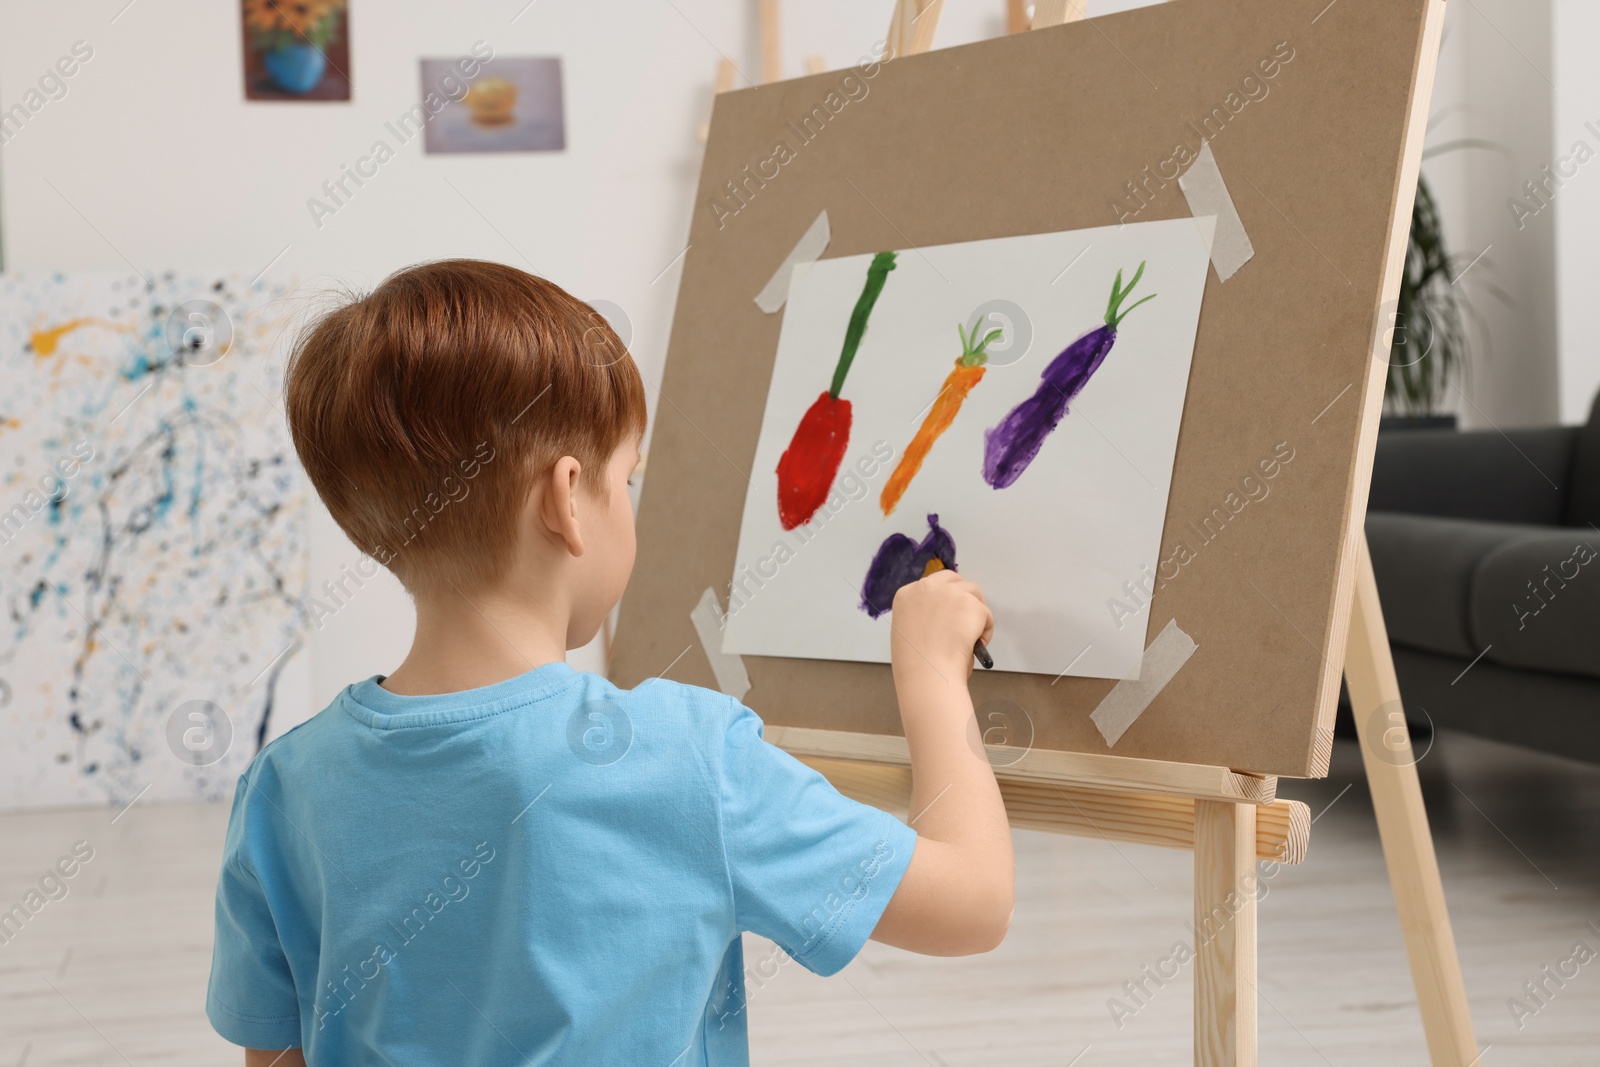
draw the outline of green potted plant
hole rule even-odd
[[[346,0],[243,0],[243,12],[250,39],[251,48],[262,53],[263,66],[272,82],[284,92],[301,95],[311,92],[323,78],[327,64],[326,50],[337,34]]]
[[[1449,389],[1464,372],[1467,341],[1463,311],[1454,282],[1460,265],[1447,249],[1438,206],[1425,180],[1419,175],[1399,298],[1392,325],[1390,358],[1386,384],[1384,429],[1423,428],[1454,428],[1456,416],[1436,411]]]

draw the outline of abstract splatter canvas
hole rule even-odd
[[[0,807],[221,797],[262,743],[308,717],[310,693],[301,628],[307,573],[307,492],[278,404],[288,307],[286,287],[235,277],[170,273],[157,276],[78,274],[0,276],[0,577],[5,617],[0,646]]]
[[[796,269],[791,280],[727,598],[723,649],[743,654],[888,662],[894,592],[936,562],[980,582],[998,619],[993,651],[998,670],[1136,679],[1206,277],[1214,218],[1204,217],[839,257]]]

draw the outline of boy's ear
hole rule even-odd
[[[572,456],[563,456],[553,467],[547,477],[541,502],[540,517],[547,531],[562,541],[573,556],[583,556],[584,548],[578,517],[577,501],[581,464]]]

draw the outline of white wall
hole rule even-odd
[[[398,266],[429,258],[462,255],[500,260],[548,275],[581,297],[616,302],[632,320],[635,351],[652,381],[658,379],[677,275],[666,269],[683,246],[699,153],[693,130],[707,113],[717,48],[740,54],[751,31],[740,5],[709,0],[627,4],[628,25],[570,0],[538,0],[512,21],[526,1],[448,5],[409,0],[352,0],[352,101],[348,104],[248,104],[242,101],[238,5],[217,0],[141,0],[112,21],[127,0],[91,3],[38,5],[7,14],[0,35],[0,101],[8,104],[80,38],[94,48],[63,99],[51,102],[5,145],[0,161],[6,267],[12,271],[121,267],[125,256],[140,267],[240,268],[253,275],[274,260],[273,275],[298,277],[314,290],[342,281],[368,287]],[[563,56],[569,150],[564,153],[427,157],[414,140],[318,229],[305,203],[345,163],[353,163],[418,96],[418,56],[455,57],[482,39],[499,55],[556,54]],[[402,589],[385,573],[328,621],[311,642],[314,700],[318,707],[352,679],[393,669],[410,641],[411,609]],[[311,544],[314,589],[358,555],[319,506]]]
[[[52,101],[0,150],[0,238],[8,271],[140,267],[262,270],[301,278],[313,292],[341,282],[368,286],[401,265],[438,256],[477,256],[534,268],[585,298],[612,300],[631,318],[633,349],[650,381],[659,380],[700,154],[694,130],[706,118],[716,61],[726,54],[750,77],[759,77],[755,0],[633,1],[606,9],[572,0],[496,0],[456,6],[413,0],[351,0],[353,101],[348,104],[247,104],[242,100],[237,5],[219,0],[78,0],[69,4],[10,5],[0,17],[0,107],[9,106],[79,39],[95,49],[59,100]],[[1456,249],[1492,250],[1461,282],[1488,323],[1476,349],[1464,418],[1468,424],[1549,422],[1557,411],[1554,225],[1558,214],[1586,228],[1600,212],[1600,175],[1568,186],[1558,207],[1518,234],[1503,201],[1551,159],[1551,0],[1478,0],[1449,6],[1450,31],[1435,100],[1435,143],[1468,136],[1494,139],[1509,153],[1457,152],[1429,161]],[[305,204],[342,165],[353,162],[418,95],[417,57],[456,57],[481,39],[501,54],[563,56],[569,150],[558,154],[426,157],[413,140],[319,230]],[[366,587],[313,637],[314,702],[323,703],[347,681],[393,668],[410,640],[411,607],[388,577]],[[798,74],[806,53],[821,53],[832,68],[852,63],[882,37],[894,0],[789,0],[783,16],[786,74]],[[1600,273],[1600,254],[1571,239],[1563,243],[1564,379],[1581,393],[1600,375],[1580,327]],[[1595,37],[1588,0],[1554,0],[1561,5],[1559,58],[1577,90],[1559,101],[1557,123],[1572,126],[1600,75],[1583,51]],[[1002,32],[1004,4],[948,3],[935,45],[962,43]],[[357,553],[319,507],[312,542],[313,588],[336,575]],[[1095,0],[1091,15],[1140,6],[1148,0]],[[1511,294],[1510,308],[1490,295],[1496,285]]]
[[[1600,132],[1600,70],[1593,52],[1600,39],[1600,5],[1590,0],[1555,0],[1553,18],[1555,103],[1554,112],[1554,144],[1558,166],[1563,158],[1570,160],[1561,171],[1575,174],[1556,190],[1551,206],[1527,225],[1547,224],[1555,233],[1558,290],[1560,415],[1564,422],[1583,422],[1600,387],[1600,313],[1596,313],[1600,284]],[[1581,140],[1597,157],[1579,166],[1574,148]]]
[[[1466,147],[1431,155],[1423,168],[1439,202],[1451,251],[1464,255],[1461,269],[1482,252],[1484,257],[1459,276],[1458,290],[1477,315],[1470,323],[1471,351],[1464,394],[1454,394],[1446,405],[1468,427],[1534,425],[1558,420],[1555,218],[1548,212],[1519,229],[1505,201],[1552,160],[1551,0],[1474,0],[1447,5],[1446,35],[1433,99],[1430,148],[1466,140],[1490,141],[1492,148]]]
[[[726,54],[750,77],[760,77],[754,0],[680,0],[596,5],[570,0],[498,0],[467,5],[405,0],[351,0],[353,101],[347,104],[247,104],[242,100],[238,5],[222,0],[79,0],[58,4],[8,5],[0,16],[0,107],[8,107],[80,39],[94,54],[67,82],[67,95],[49,103],[0,149],[0,237],[7,271],[121,268],[228,268],[298,278],[313,292],[344,283],[368,287],[402,264],[445,256],[483,257],[533,269],[585,298],[620,304],[632,323],[632,348],[650,382],[659,380],[701,152],[694,133],[707,116],[717,59]],[[318,229],[305,203],[345,164],[353,163],[418,96],[418,58],[459,56],[481,39],[501,55],[560,55],[564,63],[568,148],[566,153],[428,157],[414,140]],[[319,707],[351,680],[392,669],[409,644],[412,614],[404,592],[385,574],[365,587],[312,638],[313,701]],[[894,0],[830,0],[786,5],[786,73],[799,74],[805,53],[819,52],[835,67],[853,63],[883,37]],[[936,42],[945,46],[1002,31],[1002,2],[950,4]],[[319,506],[311,543],[314,590],[358,555]],[[1104,0],[1094,12],[1134,6],[1143,0]],[[598,667],[592,648],[574,662]]]

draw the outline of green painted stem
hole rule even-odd
[[[868,319],[885,284],[888,272],[895,269],[897,253],[893,252],[882,252],[875,255],[868,270],[866,282],[850,318],[841,354],[832,381],[829,392],[830,398],[837,399],[866,329]]]
[[[1122,271],[1118,270],[1114,283],[1105,319],[1105,324],[1116,330],[1122,320],[1137,307],[1154,298],[1156,294],[1147,296],[1123,310],[1121,306],[1141,279],[1147,262],[1142,261],[1126,288],[1122,288]]]

